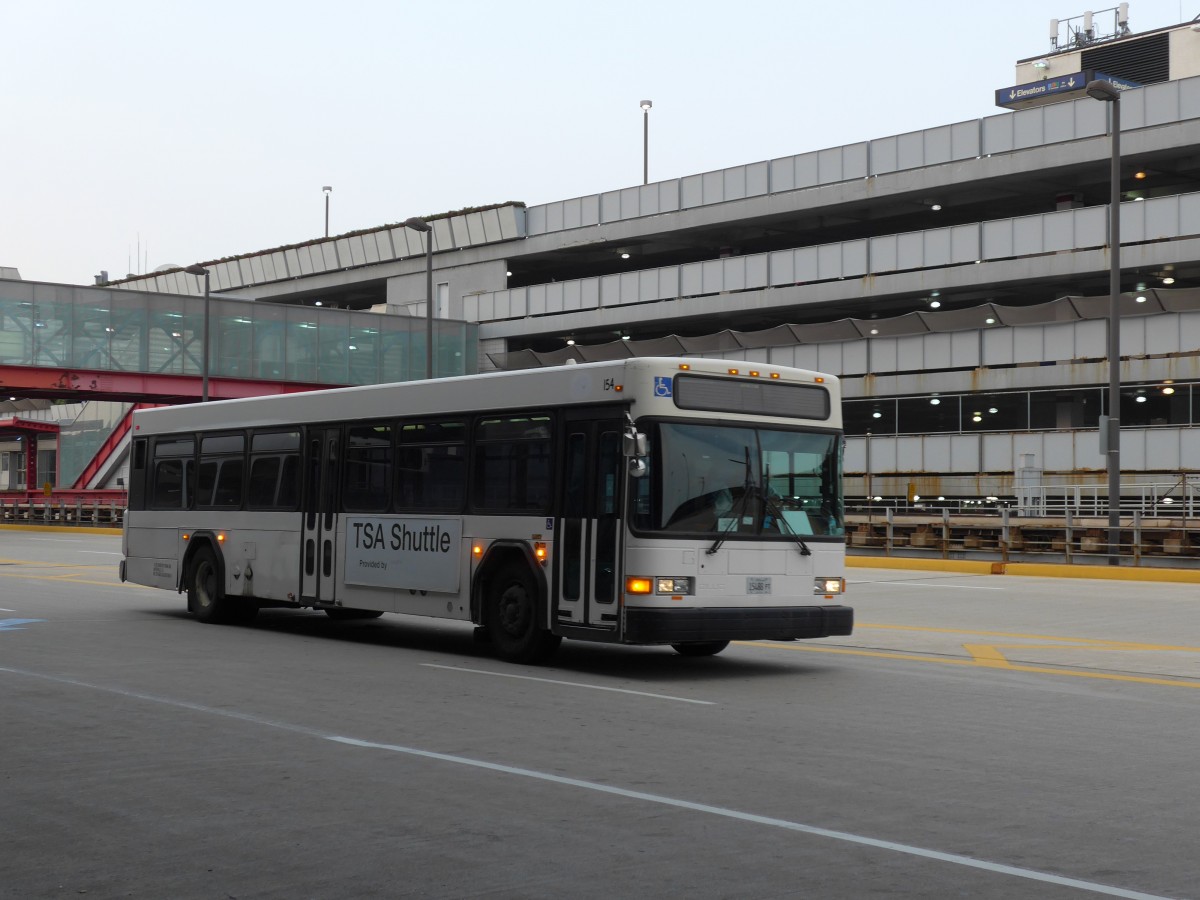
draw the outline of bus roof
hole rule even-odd
[[[698,374],[729,375],[754,373],[788,382],[822,383],[832,390],[834,405],[840,404],[835,376],[783,366],[720,359],[639,357],[623,360],[497,372],[415,381],[367,385],[147,409],[135,413],[135,433],[144,434],[246,427],[264,427],[346,420],[432,415],[544,406],[613,403],[631,404],[637,401],[637,385],[653,384],[651,378],[676,375],[684,368]]]

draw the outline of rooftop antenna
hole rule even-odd
[[[1119,39],[1131,34],[1129,23],[1129,2],[1123,2],[1110,9],[1101,10],[1099,24],[1096,19],[1097,12],[1087,11],[1081,15],[1065,19],[1051,19],[1049,25],[1049,34],[1051,46],[1054,51],[1087,47],[1097,43]],[[1066,41],[1061,40],[1060,35],[1065,24]],[[1111,25],[1103,24],[1112,21]],[[1110,13],[1112,18],[1108,19]]]

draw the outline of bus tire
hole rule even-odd
[[[538,594],[532,577],[526,566],[511,563],[499,570],[490,583],[488,602],[487,629],[497,655],[508,661],[523,664],[537,664],[547,661],[561,643],[561,638],[538,626]]]
[[[381,617],[384,612],[377,610],[370,610],[339,607],[333,608],[325,608],[324,611],[329,618],[337,620],[372,619]]]
[[[220,580],[220,571],[214,551],[210,547],[202,546],[194,554],[188,568],[187,591],[189,612],[199,621],[210,624],[224,623],[230,621],[233,612],[229,602],[224,596]]]
[[[671,644],[673,648],[681,655],[691,657],[701,657],[712,656],[720,653],[729,645],[730,641],[707,641],[705,642],[684,642]]]

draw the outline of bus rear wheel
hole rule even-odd
[[[251,599],[231,598],[224,596],[216,553],[209,547],[200,547],[192,558],[188,576],[188,609],[198,621],[211,624],[250,624],[258,614],[258,603]]]
[[[525,664],[534,664],[546,661],[558,647],[562,639],[538,625],[538,595],[531,575],[525,566],[509,565],[499,571],[491,583],[488,607],[488,632],[497,654],[505,660]]]
[[[712,656],[720,653],[729,645],[730,641],[709,641],[705,642],[684,642],[671,644],[673,648],[681,655],[692,657]]]
[[[188,577],[188,609],[198,621],[211,624],[227,622],[230,617],[230,604],[223,595],[220,583],[220,574],[215,555],[209,547],[200,547],[191,560]]]

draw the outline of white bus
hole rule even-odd
[[[629,360],[310,392],[145,410],[135,413],[121,580],[185,593],[191,614],[203,622],[247,621],[262,607],[315,608],[335,618],[372,617],[389,612],[471,621],[500,657],[520,663],[548,659],[563,637],[613,643],[670,645],[685,656],[715,655],[732,640],[817,638],[852,633],[853,610],[839,602],[845,586],[841,405],[837,378],[792,368],[701,359],[643,358]]]

